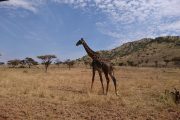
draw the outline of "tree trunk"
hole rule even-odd
[[[69,66],[69,71],[70,69],[70,64]]]
[[[45,65],[45,72],[47,72],[48,66],[49,65]]]

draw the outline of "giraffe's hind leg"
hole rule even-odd
[[[112,79],[114,84],[115,90],[116,95],[118,95],[117,91],[117,87],[116,78],[114,77],[112,72],[109,74],[111,78]]]
[[[107,95],[109,87],[109,81],[110,81],[107,73],[105,73],[105,76],[107,81],[106,94]]]
[[[103,92],[104,95],[104,87],[103,82],[102,75],[101,71],[98,71],[101,83]]]

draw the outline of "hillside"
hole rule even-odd
[[[170,67],[176,66],[180,66],[180,36],[167,36],[163,37],[158,37],[154,39],[150,38],[146,38],[139,40],[131,42],[126,43],[122,45],[121,46],[111,50],[105,50],[99,51],[99,52],[102,57],[110,59],[112,63],[116,65],[121,65],[142,66],[160,66],[158,67],[166,66],[166,65]],[[85,56],[77,60],[81,62],[84,61],[85,61],[90,58],[86,57],[88,56]]]

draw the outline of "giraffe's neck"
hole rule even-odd
[[[97,59],[98,57],[97,53],[90,48],[86,43],[85,41],[83,44],[83,46],[89,56],[93,59]]]

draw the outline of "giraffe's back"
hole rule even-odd
[[[111,72],[113,71],[113,67],[111,63],[111,62],[103,60],[99,61],[101,60],[93,60],[92,62],[92,66],[94,69],[106,72],[106,71]]]

